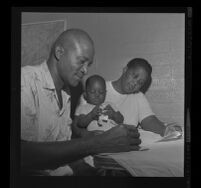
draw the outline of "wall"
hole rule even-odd
[[[89,75],[96,73],[100,74],[106,78],[106,80],[117,79],[120,75],[123,67],[132,57],[141,57],[147,59],[153,67],[153,81],[151,86],[146,95],[154,112],[163,121],[176,121],[183,124],[184,120],[184,14],[174,13],[169,14],[167,13],[105,13],[22,13],[22,23],[27,23],[48,21],[61,20],[66,20],[67,28],[80,28],[86,30],[94,40],[96,52],[94,64],[89,71]]]
[[[48,58],[50,50],[52,45],[56,39],[65,29],[65,21],[50,21],[52,22],[48,22],[33,24],[23,24],[21,28],[21,66],[37,64],[39,64],[43,61]]]

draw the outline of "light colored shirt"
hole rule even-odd
[[[62,109],[59,108],[57,95],[53,80],[50,73],[46,61],[41,64],[36,66],[26,66],[21,68],[21,140],[31,141],[44,142],[61,141],[70,140],[71,136],[71,125],[72,121],[70,117],[70,96],[62,90],[62,95],[63,105]]]
[[[71,129],[70,125],[72,121],[70,117],[70,96],[63,91],[62,90],[63,107],[60,111],[58,104],[58,100],[55,87],[50,73],[47,66],[46,62],[36,66],[26,66],[21,69],[21,139],[29,141],[56,141],[69,140],[71,136]]]
[[[105,101],[111,102],[111,103],[115,104],[117,108],[124,117],[124,123],[136,126],[144,119],[149,116],[154,115],[155,115],[152,110],[150,106],[148,101],[143,93],[141,92],[133,94],[121,94],[119,93],[113,88],[112,83],[111,81],[107,81],[106,84],[106,91],[107,89],[106,97]],[[83,96],[81,96],[80,100],[80,104],[86,104],[86,102]]]
[[[125,124],[129,124],[137,126],[142,120],[151,115],[155,115],[152,110],[150,106],[148,101],[143,93],[141,92],[133,94],[121,94],[119,93],[113,88],[111,81],[106,82],[106,84],[107,92],[105,101],[109,101],[115,104],[124,117],[124,122]]]

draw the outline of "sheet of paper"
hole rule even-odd
[[[184,139],[181,137],[180,139],[169,141],[158,141],[162,139],[160,135],[147,131],[139,130],[142,140],[141,147],[140,151],[134,151],[117,153],[113,154],[108,153],[99,155],[100,157],[104,157],[105,159],[110,158],[114,159],[115,161],[130,172],[132,176],[149,177],[184,177]]]
[[[158,134],[148,131],[145,131],[141,129],[140,130],[139,128],[140,138],[142,142],[140,146],[140,149],[137,151],[146,151],[155,146],[156,148],[158,144],[158,142],[174,141],[173,140],[181,139],[182,137],[181,133],[177,133],[170,135],[169,135],[166,137],[162,137]],[[117,155],[121,153],[123,154],[124,153],[129,153],[127,152],[121,152],[119,153],[102,153],[97,155],[99,156],[103,156],[107,157],[109,155]]]
[[[129,171],[133,176],[148,177],[183,177],[184,175],[184,139],[180,139],[175,141],[169,142],[160,142],[154,143],[147,145],[149,149],[144,151],[134,151],[116,154],[117,155],[110,155],[111,159],[112,158],[119,164]]]
[[[179,139],[183,138],[182,137],[182,133],[178,131],[174,131],[176,132],[172,132],[172,133],[168,135],[163,137],[162,139],[158,140],[158,142],[162,142],[171,141]]]

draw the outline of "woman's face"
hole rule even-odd
[[[142,67],[136,67],[132,69],[126,69],[122,76],[122,81],[121,85],[122,91],[125,95],[126,94],[138,93],[142,87],[146,82],[148,79],[148,74],[146,70]]]
[[[87,102],[94,105],[98,105],[102,104],[105,100],[106,92],[105,84],[104,84],[100,82],[97,81],[90,83],[88,87],[86,89],[86,96]]]

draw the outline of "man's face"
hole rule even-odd
[[[75,86],[76,87],[86,73],[87,75],[87,70],[90,65],[92,64],[94,55],[94,50],[92,45],[88,43],[81,42],[79,43],[75,43],[75,48],[70,49],[66,50],[64,48],[64,53],[59,60],[58,64],[59,63],[60,63],[58,67],[59,73],[61,78],[65,84],[66,85]]]
[[[89,83],[89,85],[86,89],[86,99],[88,103],[95,105],[99,105],[103,103],[105,101],[106,91],[105,85],[103,83],[94,81],[95,82]]]
[[[146,82],[148,78],[148,74],[144,68],[142,67],[135,67],[137,68],[129,69],[127,67],[127,69],[124,73],[122,77],[122,81],[121,85],[123,93],[126,94],[138,93],[142,87]]]

